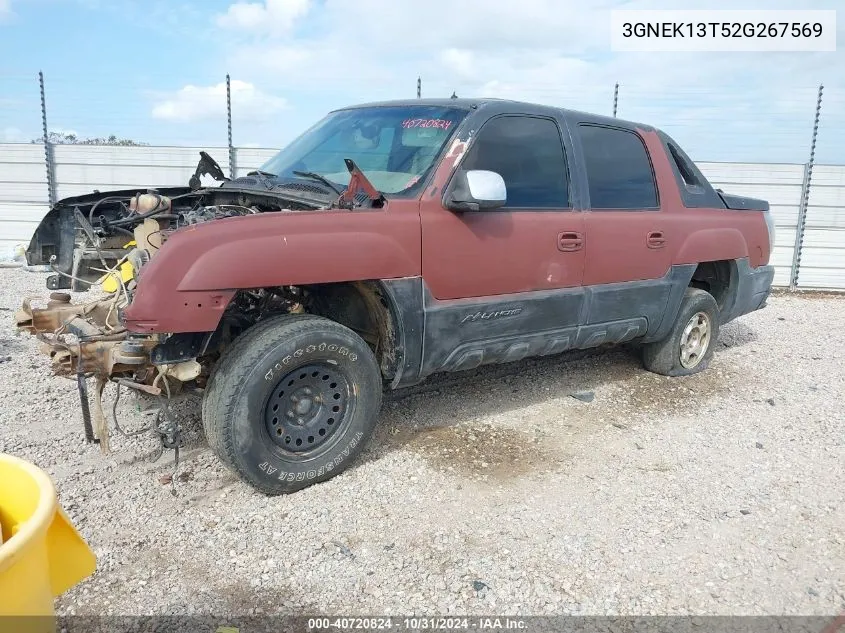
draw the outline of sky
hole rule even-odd
[[[231,74],[234,145],[253,147],[281,147],[334,108],[367,101],[414,97],[420,76],[423,96],[502,97],[612,114],[614,87],[618,82],[618,117],[663,127],[697,161],[737,160],[803,163],[808,159],[819,83],[824,85],[816,160],[845,164],[845,7],[840,0],[662,0],[428,0],[424,3],[397,0],[0,0],[0,142],[27,142],[42,135],[37,72],[44,72],[49,129],[90,137],[115,135],[153,144],[219,147],[227,143],[225,76]],[[839,9],[837,53],[623,53],[610,50],[610,9],[640,9]]]

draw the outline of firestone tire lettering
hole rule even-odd
[[[354,448],[363,437],[363,433],[359,432],[350,440],[348,446],[344,450],[341,456],[336,457],[334,461],[320,466],[317,470],[309,469],[305,474],[299,473],[295,475],[293,473],[281,472],[274,478],[280,481],[294,481],[310,480],[322,476],[333,468],[336,464],[341,462],[344,458],[349,456],[350,450]],[[274,467],[270,466],[266,461],[259,465],[259,469],[270,475],[278,470]]]
[[[307,354],[313,354],[317,352],[336,351],[353,362],[358,361],[359,357],[356,353],[352,352],[346,347],[339,347],[334,344],[328,344],[324,342],[318,345],[312,344],[294,351],[293,355],[287,355],[280,361],[275,364],[273,368],[263,375],[266,381],[270,381],[274,379],[279,372],[287,368],[294,359],[300,359]]]

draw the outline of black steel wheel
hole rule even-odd
[[[271,439],[284,450],[297,454],[311,451],[331,439],[337,429],[343,426],[346,416],[352,414],[348,403],[353,393],[347,377],[334,366],[327,363],[319,363],[300,367],[283,376],[271,394],[265,406],[264,417],[266,429]]]
[[[335,476],[351,465],[370,437],[381,405],[382,388],[381,375],[375,358],[367,343],[351,330],[330,320],[310,315],[287,315],[263,321],[241,335],[222,355],[208,383],[203,402],[203,421],[210,447],[223,462],[254,487],[268,494],[289,493]]]

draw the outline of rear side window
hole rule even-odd
[[[568,207],[568,185],[567,170],[563,147],[558,128],[553,120],[535,117],[510,115],[493,118],[482,126],[462,165],[463,169],[491,170],[500,174],[505,181],[507,196],[506,208],[538,209],[543,208],[559,209]]]
[[[581,124],[578,128],[585,159],[585,166],[587,172],[591,209],[645,209],[658,207],[658,197],[651,164],[645,147],[639,136],[633,132],[620,129]]]
[[[695,173],[692,167],[674,144],[669,143],[668,146],[670,154],[684,182],[684,184],[690,187],[700,187],[701,183]]]

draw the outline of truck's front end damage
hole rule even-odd
[[[103,452],[109,452],[108,431],[101,398],[109,381],[161,399],[161,409],[156,428],[165,447],[178,447],[178,424],[168,418],[167,402],[180,393],[204,386],[214,360],[226,343],[259,318],[261,311],[297,311],[298,301],[293,288],[220,293],[215,300],[220,304],[206,324],[188,314],[184,327],[163,331],[131,318],[131,309],[146,269],[173,234],[205,223],[231,217],[326,209],[334,206],[336,197],[313,186],[306,192],[274,182],[259,174],[233,181],[225,179],[221,187],[201,188],[197,179],[192,179],[191,187],[157,190],[98,193],[59,201],[46,215],[34,235],[26,255],[29,265],[45,264],[54,272],[46,280],[50,298],[26,298],[15,316],[17,329],[37,336],[43,352],[51,357],[53,374],[78,381],[86,440],[99,443]],[[89,301],[74,304],[70,293],[99,288],[100,292]],[[94,394],[89,394],[88,379],[96,379]]]
[[[98,441],[104,453],[109,451],[108,436],[102,402],[103,389],[109,380],[156,395],[162,392],[157,382],[167,376],[167,368],[160,372],[150,365],[150,352],[158,342],[155,336],[133,337],[119,324],[118,315],[127,302],[121,293],[114,293],[105,298],[82,304],[71,304],[69,293],[53,292],[44,307],[33,307],[30,299],[26,299],[16,315],[17,328],[36,335],[41,343],[41,350],[51,357],[53,373],[59,376],[76,379],[80,391],[84,428],[87,441]],[[92,376],[96,378],[96,389],[91,411],[86,380]]]
[[[138,334],[127,329],[123,314],[133,299],[143,267],[157,254],[168,234],[179,228],[179,223],[194,220],[198,212],[212,215],[210,210],[175,209],[173,200],[156,192],[136,194],[129,198],[113,194],[91,201],[60,202],[50,213],[34,236],[28,254],[30,263],[47,263],[54,272],[47,280],[47,288],[84,291],[95,285],[104,291],[102,295],[87,302],[73,304],[70,293],[54,289],[47,301],[27,298],[15,316],[17,328],[35,335],[40,342],[42,351],[51,358],[53,374],[77,380],[86,441],[99,443],[102,451],[109,452],[108,430],[102,400],[105,385],[110,381],[154,396],[168,399],[181,392],[184,386],[198,383],[203,367],[192,357],[180,362],[154,362],[156,348],[169,337],[155,333]],[[162,401],[162,408],[155,427],[166,447],[178,447],[178,426],[166,417],[166,403]],[[107,206],[111,222],[103,216],[92,224],[82,211],[86,206],[91,210]],[[69,206],[74,218],[74,224],[53,221],[69,214]],[[93,394],[89,394],[87,380],[95,377],[96,386]],[[190,195],[195,205],[203,197]],[[126,209],[125,216],[119,217],[117,209]],[[56,234],[55,226],[66,227]]]

